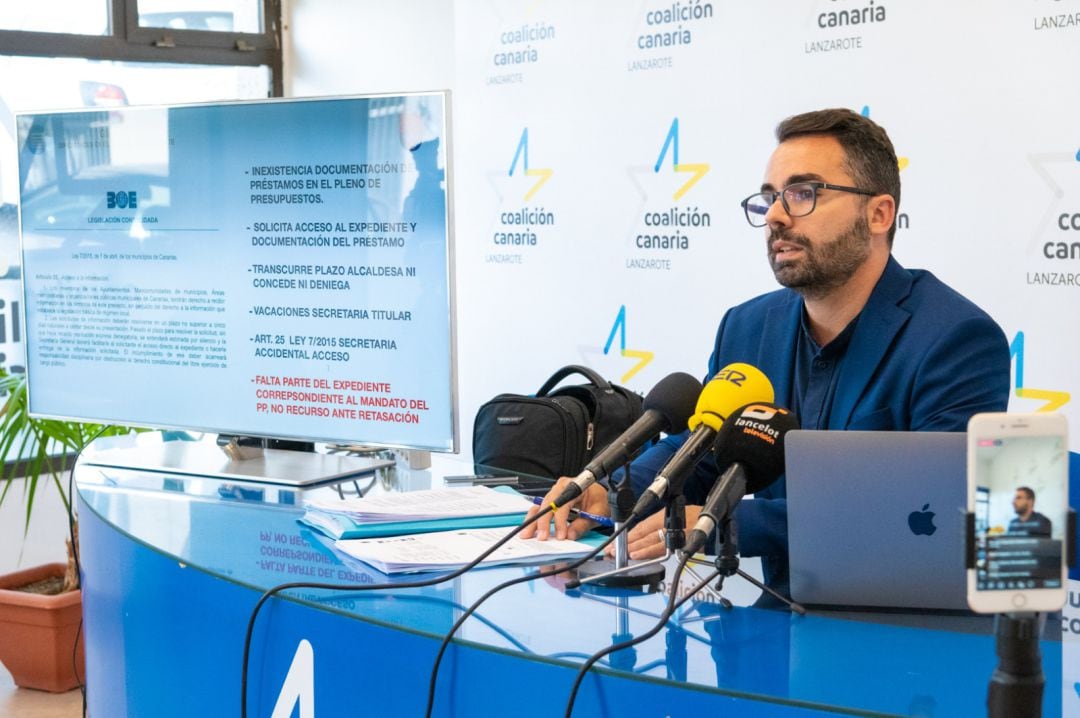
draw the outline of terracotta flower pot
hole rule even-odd
[[[80,636],[77,656],[73,661],[73,652],[81,623],[81,590],[49,596],[10,590],[51,576],[64,576],[65,566],[60,563],[53,563],[0,576],[0,660],[9,671],[17,686],[55,692],[64,692],[82,684],[85,661],[82,641]]]

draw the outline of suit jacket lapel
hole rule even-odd
[[[897,334],[910,317],[910,313],[898,305],[910,294],[912,282],[910,274],[890,256],[888,263],[860,316],[850,343],[846,351],[828,424],[830,428],[846,428],[859,401]]]

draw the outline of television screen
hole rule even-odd
[[[29,410],[38,416],[282,438],[346,442],[447,451],[456,450],[456,425],[447,94],[416,94],[19,114],[17,118],[22,195],[20,208]]]

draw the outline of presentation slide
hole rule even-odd
[[[455,449],[451,257],[447,194],[446,95],[434,94],[322,99],[19,115],[20,171],[25,175],[21,212],[30,410],[37,415],[273,437],[356,442],[447,451]]]

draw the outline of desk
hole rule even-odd
[[[89,708],[93,718],[238,716],[243,637],[250,610],[264,589],[286,581],[383,582],[385,577],[360,563],[338,559],[323,541],[297,522],[304,496],[337,496],[328,486],[307,491],[82,464],[77,468]],[[722,609],[713,593],[686,603],[666,629],[634,650],[613,655],[585,680],[574,711],[577,716],[812,716],[830,714],[958,717],[984,715],[985,687],[996,663],[989,619],[970,617],[811,614],[804,617],[746,607]],[[428,588],[345,593],[302,590],[272,601],[263,608],[254,636],[249,682],[249,717],[423,716],[430,667],[441,637],[465,607],[492,586],[527,570],[518,566],[475,571],[455,581]],[[560,580],[542,580],[512,587],[489,601],[464,627],[441,668],[436,716],[561,716],[578,664],[594,651],[651,626],[665,603],[662,595],[566,593]],[[384,469],[359,485],[374,492],[428,488],[444,475],[469,473],[469,465],[438,456],[432,470]],[[1044,716],[1062,714],[1061,643],[1042,642],[1047,685]],[[314,713],[273,712],[283,691],[314,694]]]

